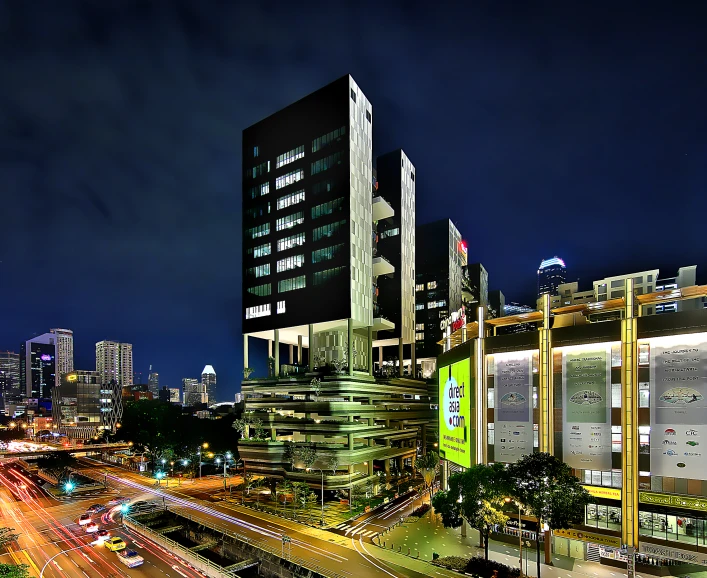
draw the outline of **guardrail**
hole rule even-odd
[[[349,578],[345,576],[294,555],[287,554],[283,555],[282,550],[271,546],[260,539],[253,539],[247,536],[234,532],[226,527],[215,523],[206,522],[202,519],[192,517],[187,508],[187,512],[178,512],[176,507],[170,510],[186,518],[203,526],[219,532],[283,560],[295,563],[302,568],[329,578]]]

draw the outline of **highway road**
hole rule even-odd
[[[420,578],[426,575],[379,560],[373,546],[364,542],[360,537],[344,539],[329,532],[311,529],[268,515],[259,515],[251,510],[229,503],[209,503],[189,495],[177,487],[156,486],[139,474],[87,458],[81,458],[81,463],[90,466],[81,472],[88,476],[105,476],[109,482],[122,487],[121,494],[127,495],[129,489],[135,492],[164,498],[172,509],[188,512],[194,519],[200,519],[225,531],[242,535],[276,550],[280,550],[282,546],[282,535],[291,537],[291,554],[306,561],[329,575],[340,578],[357,577],[396,578]]]
[[[109,501],[108,494],[101,499],[95,497],[71,502],[60,502],[48,496],[36,482],[35,478],[16,465],[0,466],[0,527],[14,528],[19,537],[16,543],[9,547],[7,553],[0,555],[0,561],[5,563],[27,564],[31,576],[39,577],[44,567],[43,577],[52,578],[129,578],[133,576],[146,576],[152,578],[201,578],[202,574],[191,568],[153,543],[124,529],[110,518],[108,513],[94,517],[101,527],[106,529],[113,535],[119,535],[145,559],[144,565],[136,568],[127,568],[118,561],[117,555],[100,544],[78,524],[78,518],[91,504]]]
[[[385,505],[381,508],[362,515],[355,520],[345,522],[333,528],[332,532],[345,536],[371,541],[373,537],[392,527],[403,518],[409,516],[416,506],[420,506],[421,501],[416,494],[412,493],[398,498]]]

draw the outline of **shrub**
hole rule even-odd
[[[520,568],[514,568],[493,560],[486,560],[482,557],[477,556],[469,559],[464,572],[482,577],[483,578],[492,578],[494,571],[498,571],[498,578],[520,578]]]
[[[432,561],[432,564],[438,566],[451,570],[454,570],[462,572],[466,569],[468,564],[470,560],[466,558],[455,556],[448,556],[446,557],[442,557]]]
[[[421,517],[430,510],[430,505],[426,503],[423,503],[422,505],[415,509],[412,513],[413,516]]]

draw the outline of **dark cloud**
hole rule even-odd
[[[76,329],[81,364],[91,366],[93,341],[110,336],[135,342],[136,367],[157,366],[171,386],[211,362],[230,385],[237,383],[240,363],[240,153],[241,129],[349,71],[374,104],[377,153],[402,145],[418,168],[418,221],[452,216],[470,243],[470,257],[486,264],[494,286],[519,299],[532,299],[535,269],[542,257],[558,253],[567,259],[572,274],[585,279],[635,269],[706,263],[699,239],[705,184],[707,78],[701,4],[579,5],[575,3],[330,3],[144,1],[0,2],[0,182],[3,212],[0,228],[0,346],[14,348],[19,341],[54,324]]]

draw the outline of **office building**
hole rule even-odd
[[[412,308],[415,267],[415,168],[401,149],[379,157],[374,179],[372,134],[373,108],[351,76],[345,76],[243,131],[243,298],[244,366],[248,367],[249,339],[266,339],[273,367],[269,378],[250,377],[241,386],[247,412],[264,425],[239,440],[239,453],[249,471],[306,481],[314,488],[324,484],[325,491],[350,493],[352,486],[378,482],[377,468],[390,477],[412,463],[419,444],[427,444],[427,423],[433,420],[426,383],[400,375],[412,373]],[[318,472],[293,472],[284,449],[316,444]],[[374,357],[387,347],[399,358],[391,373],[374,378]],[[289,346],[291,363],[280,363],[282,345]],[[339,461],[336,473],[324,466],[331,457]],[[311,390],[313,375],[320,381],[316,391]]]
[[[117,382],[120,387],[132,386],[133,382],[133,363],[132,344],[118,342],[105,340],[96,343],[96,369],[99,373],[103,383]]]
[[[373,187],[373,310],[374,326],[377,332],[373,346],[378,358],[377,369],[381,369],[386,358],[397,358],[397,374],[413,375],[415,331],[415,168],[403,150],[397,150],[378,157],[376,161],[376,174]]]
[[[494,290],[489,292],[489,317],[494,318],[501,317],[505,315],[505,307],[506,303],[505,296],[500,290]]]
[[[184,399],[184,406],[195,406],[208,403],[208,395],[206,390],[206,386],[197,379],[191,378],[182,378],[182,387]]]
[[[462,266],[462,303],[466,309],[475,309],[481,306],[488,309],[489,304],[488,273],[485,268],[481,263],[475,263]]]
[[[461,324],[465,316],[462,299],[463,267],[467,265],[467,246],[455,225],[448,218],[416,227],[416,357],[420,362],[423,376],[428,377],[434,373],[436,358],[442,348],[438,344],[452,324]]]
[[[212,404],[217,403],[217,375],[212,365],[206,365],[203,370],[201,376],[201,383],[207,396],[207,399],[205,403]]]
[[[566,283],[566,267],[563,260],[556,256],[549,259],[543,259],[537,272],[538,278],[538,296],[545,294],[555,295],[558,285]]]
[[[41,399],[51,399],[51,391],[58,383],[58,379],[56,363],[57,353],[57,336],[50,333],[45,334],[35,337],[21,344],[20,353],[20,381],[27,397]]]
[[[160,402],[168,403],[170,402],[170,398],[171,396],[169,388],[165,386],[164,386],[159,390],[158,394],[158,398]]]
[[[637,552],[636,573],[684,575],[690,567],[665,568],[667,561],[677,564],[687,561],[704,565],[707,540],[707,509],[704,502],[707,486],[707,462],[701,449],[707,431],[706,376],[700,373],[707,356],[707,311],[688,302],[700,303],[707,295],[707,285],[670,289],[669,299],[685,307],[670,315],[647,314],[666,299],[665,290],[646,293],[649,283],[655,289],[656,271],[626,276],[621,287],[608,277],[607,292],[618,293],[601,301],[551,307],[550,294],[544,297],[539,311],[523,313],[522,323],[533,326],[531,331],[514,335],[499,335],[497,329],[520,321],[517,317],[485,319],[480,331],[475,321],[451,334],[448,349],[438,358],[440,407],[450,379],[474,384],[473,401],[461,422],[464,432],[448,425],[448,411],[439,410],[443,486],[452,472],[475,463],[511,463],[534,451],[550,452],[567,463],[592,496],[581,525],[546,535],[546,557],[553,553],[625,568],[632,549]],[[537,521],[523,514],[525,540],[537,537]],[[468,439],[465,453],[447,444],[446,439]],[[587,320],[582,326],[564,320],[578,314]],[[517,539],[517,526],[503,530]]]
[[[182,401],[181,396],[181,390],[178,388],[169,388],[169,399],[170,403],[177,404],[181,404]]]
[[[150,364],[150,370],[148,376],[148,384],[149,390],[153,395],[153,397],[157,397],[159,393],[160,389],[159,384],[159,374],[152,371],[152,367]]]
[[[555,293],[550,295],[550,305],[553,309],[558,307],[591,303],[596,301],[594,290],[579,291],[578,286],[578,282],[567,282],[557,286]],[[537,308],[539,309],[543,300],[542,296],[537,299]]]
[[[58,428],[58,432],[70,438],[87,440],[99,435],[104,431],[115,432],[117,425],[122,417],[123,404],[121,388],[115,380],[108,383],[103,382],[101,373],[94,371],[75,370],[62,376],[59,387],[55,388],[52,395],[52,415],[54,423]]]
[[[23,391],[20,380],[20,354],[8,351],[0,351],[0,397],[20,395]]]
[[[74,346],[73,331],[68,329],[55,328],[50,330],[51,333],[57,336],[57,369],[59,378],[62,374],[74,371]]]

